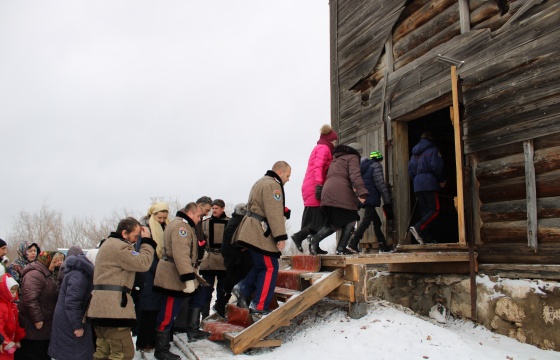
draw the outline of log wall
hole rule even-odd
[[[408,158],[402,136],[407,133],[402,124],[451,105],[449,65],[436,61],[438,54],[464,62],[458,70],[461,83],[464,118],[462,124],[464,153],[473,167],[473,181],[469,189],[465,189],[466,196],[473,199],[472,232],[477,241],[480,262],[558,263],[560,256],[560,172],[559,143],[554,140],[560,134],[560,2],[556,0],[535,1],[526,6],[529,0],[469,0],[470,31],[461,34],[458,0],[338,0],[331,3],[331,21],[336,21],[331,26],[331,61],[337,68],[332,73],[333,124],[339,133],[341,142],[356,141],[373,129],[381,129],[387,114],[393,122],[393,138],[386,139],[394,149],[391,157],[394,162],[394,200],[403,201],[409,197],[405,179],[396,179]],[[533,140],[535,147],[534,160],[537,198],[538,252],[527,246],[527,209],[523,141]],[[395,221],[399,238],[405,230],[404,212]]]

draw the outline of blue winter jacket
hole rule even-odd
[[[412,149],[412,156],[408,165],[408,172],[413,182],[414,192],[427,191],[439,191],[440,189],[439,183],[444,182],[444,163],[440,153],[436,146],[429,139],[421,139],[419,143]]]
[[[385,182],[382,164],[377,160],[365,157],[361,159],[360,168],[365,187],[368,191],[368,196],[363,204],[367,206],[379,207],[381,204],[380,200],[382,196],[384,204],[390,204],[391,202],[390,197]]]

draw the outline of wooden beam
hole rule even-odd
[[[338,68],[339,70],[338,53],[338,0],[333,0],[329,2],[330,20],[330,66],[331,110],[331,124],[338,133],[340,126],[340,102],[339,79]]]
[[[537,205],[536,183],[536,179],[534,163],[534,149],[532,140],[526,140],[523,144],[524,149],[525,169],[526,190],[527,212],[527,232],[528,246],[532,248],[537,252],[538,250],[538,240],[537,236],[538,232]]]
[[[465,33],[469,31],[470,31],[470,18],[469,1],[467,0],[459,0],[460,26],[461,24],[461,33]]]
[[[356,301],[355,286],[349,283],[346,283],[341,285],[326,296],[332,299],[343,301],[355,302]]]
[[[253,345],[251,348],[271,347],[277,347],[281,346],[282,342],[282,340],[280,339],[269,339],[265,340],[262,340]]]
[[[537,279],[556,280],[560,280],[560,265],[529,264],[481,264],[479,267],[479,272],[491,276],[498,276],[506,278],[522,278]]]
[[[503,32],[508,29],[511,25],[513,21],[522,15],[532,7],[537,4],[539,4],[543,2],[543,0],[528,0],[505,24],[493,33],[493,37]]]
[[[425,263],[403,264],[389,264],[388,268],[389,272],[399,272],[418,273],[441,274],[468,274],[470,271],[470,264],[466,262],[445,262],[443,263]]]
[[[266,337],[279,328],[285,323],[287,319],[292,319],[307,309],[320,300],[343,283],[343,278],[344,274],[343,269],[337,269],[328,275],[324,276],[321,281],[317,282],[303,292],[298,296],[290,299],[283,305],[233,337],[230,346],[234,354],[239,354],[247,349],[252,347]]]
[[[452,101],[453,103],[453,122],[455,145],[456,178],[457,190],[457,203],[459,242],[461,244],[466,244],[464,214],[464,203],[463,168],[463,156],[462,135],[461,133],[462,129],[459,104],[459,79],[457,75],[457,66],[451,66]]]
[[[454,262],[469,261],[468,252],[437,252],[420,251],[412,253],[389,253],[371,254],[345,257],[339,256],[322,256],[322,266],[334,266],[333,264],[339,263],[334,258],[338,257],[344,259],[345,266],[353,264],[359,265],[378,264],[407,263],[419,263],[442,262]],[[422,245],[424,246],[418,248],[418,249],[431,247],[431,245]]]

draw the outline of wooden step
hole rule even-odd
[[[321,277],[322,281],[317,281],[311,286],[297,296],[293,297],[281,306],[247,328],[234,336],[229,337],[231,341],[230,345],[234,354],[239,354],[248,349],[257,346],[265,346],[260,342],[265,341],[266,346],[278,346],[278,340],[266,340],[264,339],[279,328],[287,325],[289,321],[319,301],[339,286],[344,282],[344,273],[343,269],[337,269],[328,275]]]
[[[301,294],[301,291],[294,290],[292,289],[284,288],[277,286],[275,288],[275,294],[277,299],[281,301],[285,302],[293,296]]]

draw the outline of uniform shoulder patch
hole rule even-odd
[[[179,230],[179,235],[183,237],[187,236],[188,232],[187,234],[187,229],[183,227],[180,227]]]
[[[139,255],[139,252],[135,251],[132,251],[132,255],[135,256]]]
[[[282,198],[282,192],[279,190],[274,190],[273,193],[273,197],[276,201],[280,201]]]

